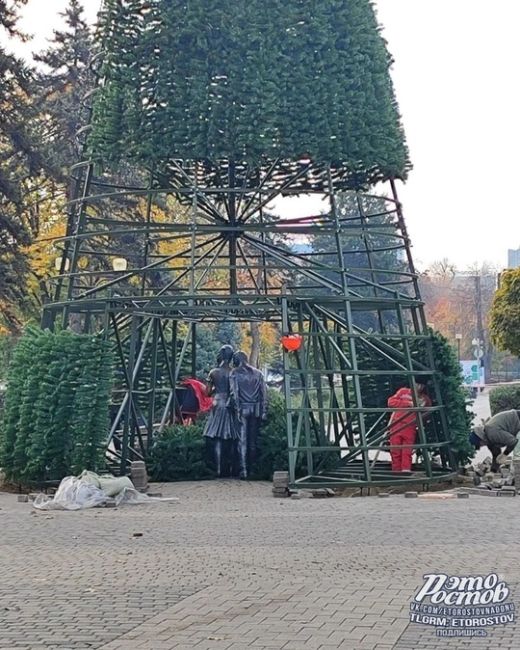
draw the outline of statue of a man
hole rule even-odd
[[[266,418],[267,402],[267,393],[265,381],[261,372],[248,364],[247,354],[239,350],[233,356],[233,368],[230,376],[231,392],[238,419],[238,424],[240,433],[238,442],[240,478],[246,479],[256,458],[258,435],[261,423]]]
[[[207,379],[206,391],[208,395],[213,397],[213,405],[203,434],[211,446],[214,466],[218,477],[230,473],[233,443],[239,439],[239,433],[236,421],[236,417],[230,395],[230,383],[231,363],[234,351],[231,345],[223,345],[217,356],[218,367],[211,370]]]

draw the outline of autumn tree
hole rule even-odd
[[[419,279],[422,297],[425,303],[425,310],[427,321],[454,345],[457,333],[461,335],[460,344],[461,358],[472,358],[474,352],[473,339],[479,338],[484,355],[483,360],[487,381],[491,372],[493,349],[489,334],[489,315],[496,283],[496,273],[492,266],[485,263],[481,265],[473,265],[461,272],[446,258],[432,264],[428,270],[421,275]]]
[[[499,349],[504,351],[508,351],[515,355],[520,356],[520,269],[508,270],[501,274],[500,279],[500,286],[495,294],[491,310],[490,327],[492,340]]]

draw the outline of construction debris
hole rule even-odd
[[[133,461],[130,466],[130,477],[133,484],[136,490],[140,492],[145,492],[148,488],[148,477],[145,462],[143,461]]]
[[[274,497],[281,498],[287,498],[290,496],[289,487],[289,473],[286,471],[275,471],[273,477],[273,485],[272,492]]]
[[[515,481],[515,464],[519,465],[509,458],[505,457],[505,461],[496,472],[491,471],[492,463],[492,457],[487,457],[481,462],[475,465],[467,471],[467,476],[474,479],[473,481],[477,488],[473,493],[480,494],[487,496],[507,496],[516,496]]]
[[[330,488],[325,488],[305,489],[301,490],[289,488],[289,473],[286,471],[275,471],[273,477],[273,483],[272,492],[274,497],[279,498],[289,498],[296,500],[307,498],[328,498],[336,496],[336,492]]]

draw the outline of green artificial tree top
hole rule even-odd
[[[409,166],[408,155],[389,71],[391,60],[369,0],[187,0],[106,0],[101,18],[99,37],[103,53],[102,82],[95,101],[90,147],[95,158],[109,163],[123,159],[158,165],[174,159],[204,161],[232,160],[258,167],[276,159],[293,162],[305,157],[368,183],[389,177],[404,178]]]

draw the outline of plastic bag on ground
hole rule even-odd
[[[63,479],[60,484],[54,498],[50,498],[43,494],[39,494],[33,502],[34,507],[41,510],[80,510],[103,505],[114,497],[115,505],[129,504],[133,505],[148,503],[154,501],[178,501],[177,497],[151,497],[137,491],[128,477],[114,477],[110,475],[98,476],[96,473],[84,470],[79,477],[70,476]]]
[[[125,487],[115,498],[116,505],[127,504],[134,505],[148,503],[154,501],[178,501],[178,497],[151,497],[138,491],[133,487]]]
[[[129,477],[125,476],[116,477],[109,475],[102,475],[98,477],[99,481],[99,487],[107,496],[114,497],[122,492],[125,488],[134,489],[134,486]]]
[[[76,477],[70,476],[64,478],[61,482],[53,498],[50,498],[43,494],[39,494],[33,502],[34,507],[41,510],[77,510],[95,507],[105,503],[107,500],[107,495],[100,489],[91,483]]]

